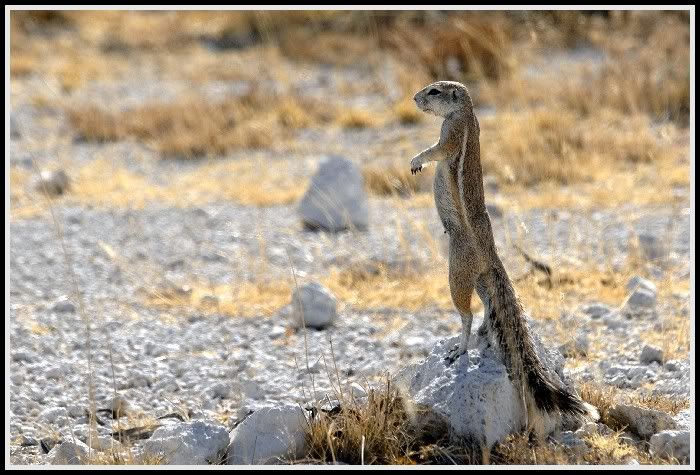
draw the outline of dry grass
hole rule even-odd
[[[538,109],[517,113],[505,113],[482,120],[482,160],[485,171],[499,177],[502,181],[528,186],[545,182],[554,182],[561,185],[595,180],[618,170],[627,169],[637,163],[662,162],[674,158],[652,133],[648,119],[638,116],[632,117],[615,114],[599,114],[594,119],[582,120],[566,110]]]
[[[420,175],[411,175],[410,168],[406,163],[397,164],[392,162],[388,162],[380,165],[367,165],[362,168],[362,174],[364,179],[365,187],[369,192],[379,196],[394,196],[411,197],[417,193],[426,192],[430,191],[432,187],[432,181],[434,173],[434,168],[425,169]]]
[[[340,463],[356,465],[400,465],[468,463],[475,458],[473,449],[462,447],[449,443],[444,434],[439,435],[434,432],[434,427],[428,427],[424,430],[416,428],[421,425],[421,410],[408,402],[387,380],[381,389],[369,389],[366,401],[357,401],[347,393],[338,394],[340,401],[340,412],[321,412],[317,407],[315,416],[308,427],[306,437],[307,441],[305,455],[294,463]]]
[[[205,283],[197,283],[176,289],[169,288],[163,289],[153,289],[146,297],[146,303],[157,308],[164,309],[181,308],[193,310],[203,314],[220,314],[239,317],[249,317],[270,316],[274,314],[291,301],[291,287],[289,282],[283,281],[260,281],[256,282],[244,282],[227,285],[213,285]]]
[[[192,98],[169,104],[152,104],[120,112],[111,112],[91,106],[74,108],[69,111],[69,118],[81,139],[92,141],[111,141],[133,138],[147,143],[164,155],[186,158],[193,158],[217,156],[240,148],[268,148],[287,137],[289,131],[305,127],[312,123],[327,122],[331,119],[329,108],[316,102],[291,96],[279,97],[255,89],[246,94],[217,103],[212,103],[200,98]]]
[[[290,161],[280,161],[273,167],[259,159],[245,159],[207,162],[192,170],[182,172],[160,183],[155,183],[147,176],[130,171],[116,162],[103,158],[97,158],[77,170],[67,170],[72,177],[71,186],[67,193],[54,199],[62,205],[80,205],[111,209],[141,209],[149,204],[160,203],[181,207],[189,207],[214,202],[231,201],[242,205],[264,207],[293,204],[298,201],[306,190],[306,178],[297,176],[298,171]],[[46,203],[33,187],[32,174],[12,166],[10,175],[11,197],[11,216],[13,220],[39,216],[47,211]]]

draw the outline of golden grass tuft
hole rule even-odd
[[[363,465],[404,465],[469,463],[475,457],[471,449],[450,444],[445,433],[441,436],[428,432],[435,427],[428,427],[424,430],[416,429],[416,423],[421,419],[421,410],[402,397],[399,391],[387,380],[381,388],[368,390],[367,401],[357,402],[348,392],[338,395],[340,399],[340,412],[323,412],[316,408],[315,415],[308,426],[306,436],[306,449],[303,457],[293,463],[314,463]]]
[[[181,308],[195,310],[205,315],[220,314],[236,317],[249,317],[270,316],[274,314],[291,301],[291,291],[290,283],[285,281],[257,281],[255,282],[242,282],[224,285],[214,285],[199,282],[186,286],[186,290],[166,288],[150,290],[146,297],[146,303],[156,308],[164,309]]]
[[[120,112],[112,112],[92,106],[76,107],[69,110],[69,119],[81,139],[100,142],[133,138],[149,144],[166,157],[197,158],[223,155],[233,150],[245,148],[268,148],[276,146],[294,130],[305,127],[313,123],[325,123],[331,119],[331,108],[314,101],[293,96],[275,97],[257,90],[253,90],[245,95],[216,103],[212,103],[200,98],[190,98],[173,103],[151,104]]]
[[[341,112],[337,117],[337,121],[342,127],[352,129],[361,129],[374,127],[378,127],[382,122],[382,118],[376,114],[363,109],[349,109]]]
[[[418,193],[430,191],[432,186],[432,174],[429,168],[425,170],[419,175],[412,175],[408,166],[404,164],[386,163],[381,165],[367,165],[362,168],[362,173],[366,189],[372,193],[379,196],[395,196],[409,197]]]

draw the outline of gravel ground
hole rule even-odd
[[[394,227],[381,224],[394,221],[428,220],[433,235],[439,235],[439,225],[432,209],[412,209],[407,216],[378,200],[372,200],[370,230],[331,235],[302,231],[293,207],[276,207],[262,210],[221,203],[194,209],[154,207],[141,211],[60,210],[57,216],[92,326],[92,360],[98,407],[110,407],[115,388],[137,410],[157,418],[183,407],[204,418],[230,414],[230,425],[261,401],[303,401],[312,384],[306,371],[304,334],[286,334],[287,319],[284,311],[271,317],[238,318],[222,315],[204,315],[173,309],[166,320],[160,311],[144,304],[139,292],[160,269],[162,279],[177,282],[191,276],[204,276],[220,284],[254,275],[250,259],[236,259],[258,253],[257,231],[266,237],[265,255],[270,275],[289,276],[288,254],[300,279],[320,275],[332,264],[361,260],[359,255],[391,261],[403,260]],[[85,422],[87,357],[86,329],[76,305],[64,303],[74,288],[52,220],[32,218],[11,224],[11,435],[40,439],[56,431],[66,435]],[[331,364],[330,340],[339,372],[360,382],[395,370],[423,356],[436,341],[450,335],[457,318],[454,313],[428,309],[411,314],[408,325],[388,335],[379,328],[401,310],[362,312],[345,309],[334,326],[324,331],[308,331],[309,364],[317,393],[329,390],[326,364]],[[649,383],[658,392],[686,397],[689,390],[689,363],[687,359],[663,366],[639,364],[640,342],[637,336],[657,323],[659,314],[676,308],[675,302],[660,302],[654,314],[631,321],[620,315],[614,322],[584,321],[583,333],[602,326],[609,359],[575,370],[583,379],[596,379],[625,389]],[[556,222],[557,233],[579,228],[578,239],[592,247],[600,237],[625,249],[629,231],[622,222],[616,223],[617,212],[609,212],[586,217],[561,212]],[[689,220],[686,214],[677,225],[672,247],[680,259],[688,255]],[[670,216],[658,210],[635,223],[638,232],[664,228]],[[16,457],[15,462],[41,463],[43,455],[34,445]],[[540,212],[520,217],[535,235],[545,225]],[[124,267],[115,263],[98,243],[105,243],[117,250]],[[503,243],[505,220],[493,219],[498,241]],[[419,247],[414,258],[427,263],[428,252]],[[545,335],[552,329],[535,321],[537,331]],[[506,253],[512,268],[517,266],[516,256]],[[47,330],[37,333],[34,323]],[[580,320],[577,314],[563,317]]]

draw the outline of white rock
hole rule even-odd
[[[277,339],[283,337],[286,333],[286,328],[282,326],[276,325],[271,328],[269,335],[270,339]]]
[[[244,396],[250,399],[254,399],[256,400],[263,399],[265,395],[265,391],[261,385],[254,381],[245,381],[241,383],[241,391]]]
[[[49,463],[53,465],[78,465],[87,463],[89,454],[89,450],[88,446],[81,442],[76,440],[77,441],[67,441],[57,445],[52,448],[48,455]]]
[[[76,313],[76,306],[68,298],[64,296],[57,300],[52,307],[52,311],[59,313]]]
[[[691,414],[690,409],[686,409],[681,411],[673,418],[676,423],[678,429],[683,430],[690,430]]]
[[[663,352],[660,348],[653,346],[649,345],[645,345],[642,350],[640,357],[640,362],[644,364],[651,364],[652,362],[656,362],[663,365]]]
[[[366,229],[368,224],[368,202],[364,186],[364,181],[360,170],[354,163],[342,157],[332,156],[322,161],[316,174],[312,179],[309,188],[300,203],[299,212],[304,225],[312,229],[320,229],[334,232],[350,228]]]
[[[73,404],[68,404],[66,408],[69,416],[75,418],[81,417],[85,415],[86,415],[86,410],[84,406],[80,404],[72,403]]]
[[[39,419],[46,423],[53,424],[57,424],[67,418],[69,414],[66,408],[62,407],[51,407],[46,409],[45,409],[39,413]]]
[[[274,463],[280,458],[288,456],[300,457],[303,453],[305,441],[305,427],[307,423],[305,415],[301,407],[294,405],[285,405],[281,406],[271,406],[258,409],[241,422],[231,433],[231,442],[228,454],[228,463],[233,465]]]
[[[657,297],[657,290],[655,284],[648,280],[638,276],[635,276],[628,282],[627,287],[631,292],[626,301],[625,308],[632,311],[650,309],[655,306]]]
[[[337,300],[329,290],[316,282],[312,282],[301,287],[293,292],[292,299],[292,324],[297,327],[303,326],[320,329],[330,325],[336,317],[337,313]]]
[[[632,405],[622,404],[617,404],[609,409],[608,416],[622,426],[626,426],[629,431],[638,436],[646,439],[659,432],[669,429],[676,429],[676,424],[671,416],[663,412]]]
[[[642,250],[647,259],[652,260],[656,260],[664,258],[667,252],[665,249],[664,242],[656,235],[648,233],[640,233],[638,236],[639,243]]]
[[[447,430],[453,439],[471,439],[489,447],[508,435],[521,430],[525,419],[520,398],[499,358],[490,350],[485,350],[480,355],[479,350],[472,350],[449,365],[445,360],[448,350],[457,344],[459,337],[454,337],[437,344],[425,360],[401,370],[395,379],[395,383],[411,401],[415,402],[418,415],[414,421],[418,428],[429,429],[439,432]],[[540,357],[547,367],[561,369],[562,358],[547,353],[536,343]],[[550,432],[556,427],[549,423],[545,429]],[[554,373],[552,378],[559,379]]]
[[[671,457],[687,462],[690,456],[690,432],[687,430],[666,430],[651,436],[649,452],[653,455]]]
[[[588,316],[593,319],[598,319],[610,314],[614,311],[611,307],[605,304],[596,302],[585,305],[581,309],[581,311]]]
[[[652,291],[655,293],[658,291],[655,284],[649,280],[637,275],[631,278],[628,282],[626,287],[629,292],[633,291],[639,287]]]
[[[225,455],[229,442],[228,432],[224,426],[203,421],[197,421],[163,426],[157,429],[153,434],[143,445],[143,454],[147,456],[162,457],[164,464],[177,465],[195,465],[216,464],[222,461]]]
[[[70,181],[68,175],[62,170],[43,170],[37,178],[36,178],[34,186],[37,191],[41,193],[45,192],[53,196],[60,195],[67,191],[70,185]]]
[[[353,382],[350,386],[350,390],[352,395],[355,399],[359,399],[364,398],[367,396],[367,392],[365,390],[362,386],[355,382]]]

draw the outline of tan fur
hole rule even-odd
[[[430,161],[438,161],[434,184],[435,202],[439,216],[449,236],[449,280],[452,299],[462,319],[463,327],[459,345],[446,357],[450,362],[466,352],[471,331],[472,315],[470,309],[471,296],[475,288],[484,304],[484,325],[479,331],[498,345],[510,377],[519,389],[528,418],[526,426],[541,435],[566,412],[582,419],[597,419],[597,412],[574,394],[552,383],[537,355],[523,315],[523,310],[507,273],[497,253],[489,216],[486,210],[480,159],[479,124],[474,114],[472,101],[466,87],[458,82],[440,81],[425,87],[414,96],[417,105],[423,111],[444,117],[439,141],[413,158],[411,162],[411,173],[417,173]]]

